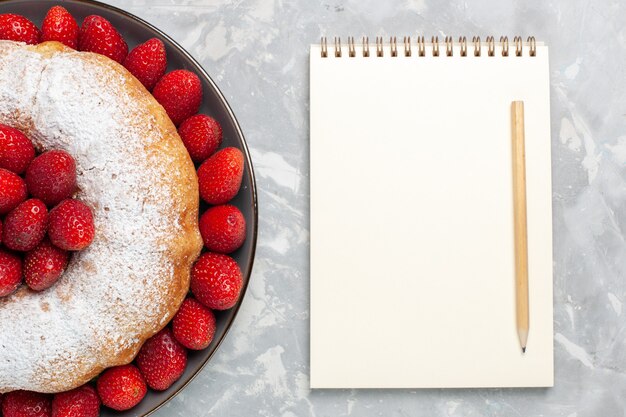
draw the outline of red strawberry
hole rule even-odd
[[[51,417],[51,401],[49,395],[27,391],[20,390],[11,392],[5,395],[2,404],[2,412],[4,417]]]
[[[192,159],[196,162],[202,162],[213,154],[221,144],[222,140],[222,129],[219,123],[215,119],[203,114],[199,114],[186,119],[180,126],[178,132]]]
[[[100,408],[100,400],[94,388],[90,385],[84,385],[70,391],[55,394],[52,403],[52,417],[98,417]]]
[[[128,45],[120,34],[109,21],[100,16],[94,15],[90,15],[85,18],[80,29],[78,46],[79,50],[98,53],[108,57],[122,64],[128,52]]]
[[[159,80],[154,88],[153,93],[154,98],[163,106],[173,123],[177,126],[187,118],[197,113],[201,104],[203,95],[201,82],[197,75],[192,72],[185,70],[175,70],[166,74]]]
[[[228,309],[234,306],[238,300],[241,290],[243,284],[242,275],[238,265],[232,258],[226,255],[207,252],[200,256],[194,265],[191,272],[191,290],[196,299],[206,306],[214,310],[223,310]]]
[[[201,217],[199,223],[199,227],[205,246],[211,251],[221,253],[230,253],[241,247],[245,239],[246,231],[246,225],[244,216],[238,208],[228,204],[209,208]]]
[[[0,297],[8,295],[15,291],[21,282],[22,278],[22,262],[20,257],[12,253],[6,251],[0,248]]]
[[[201,350],[206,348],[212,342],[216,329],[216,320],[212,311],[193,298],[187,298],[183,303],[172,321],[172,330],[175,338],[184,346],[189,349],[196,350]]]
[[[60,150],[54,150],[43,153],[34,159],[27,169],[25,178],[28,190],[32,196],[40,199],[49,206],[53,206],[72,195],[77,186],[76,179],[76,164],[73,157],[67,152]]]
[[[94,237],[95,229],[93,215],[91,209],[79,200],[71,199],[67,199],[51,210],[50,214],[49,235],[51,242],[56,246],[62,249],[70,251],[75,251],[84,249],[92,243]]]
[[[137,355],[136,362],[149,387],[155,390],[161,391],[168,388],[181,377],[184,372],[187,362],[187,351],[174,337],[170,328],[165,328],[146,341]]]
[[[220,150],[204,162],[198,170],[199,192],[203,200],[212,205],[224,204],[231,200],[238,192],[242,181],[244,160],[243,155],[239,149],[230,147]]]
[[[152,38],[144,43],[137,46],[129,53],[124,62],[124,66],[150,91],[153,89],[159,79],[164,75],[167,68],[166,50],[162,41],[156,38]]]
[[[139,370],[133,365],[127,365],[109,368],[101,374],[97,381],[97,391],[102,402],[107,407],[120,411],[127,410],[137,405],[145,397],[147,390],[146,383]]]
[[[12,210],[25,200],[27,196],[27,188],[23,179],[13,172],[0,168],[0,215],[5,214]]]
[[[35,24],[23,16],[8,13],[6,14],[0,14],[0,40],[5,40],[20,41],[29,44],[38,44],[40,41],[41,33]]]
[[[76,49],[78,44],[79,27],[72,15],[63,7],[58,5],[50,8],[45,17],[42,24],[42,41],[58,41],[71,48]]]
[[[35,151],[31,141],[22,133],[16,129],[0,124],[0,168],[4,168],[17,174],[23,173],[27,167],[32,161],[35,155]]]
[[[46,238],[41,244],[31,251],[26,254],[24,260],[24,278],[26,283],[32,290],[39,291],[45,290],[54,284],[62,274],[68,262],[69,256],[68,252],[56,247]]]
[[[48,211],[45,205],[41,200],[35,199],[29,199],[19,205],[6,216],[3,227],[3,236],[4,244],[7,248],[18,251],[29,251],[35,248],[41,242],[45,235],[48,225]]]

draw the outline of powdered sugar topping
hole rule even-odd
[[[147,325],[163,326],[164,289],[174,278],[174,267],[167,259],[169,236],[181,232],[181,226],[172,214],[171,184],[164,180],[174,176],[168,154],[146,153],[146,148],[163,140],[162,131],[156,127],[157,121],[142,100],[137,101],[124,87],[127,79],[120,72],[81,58],[78,52],[43,55],[12,42],[0,41],[0,122],[28,131],[38,150],[61,149],[68,151],[76,159],[79,191],[77,197],[93,208],[96,231],[95,239],[89,248],[73,255],[71,263],[57,285],[46,291],[35,293],[24,290],[0,300],[0,392],[21,388],[44,391],[49,390],[53,381],[64,378],[60,374],[100,367],[103,356],[112,358],[137,343],[137,337]]]

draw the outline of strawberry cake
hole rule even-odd
[[[4,417],[98,417],[102,406],[115,411],[131,410],[145,399],[148,404],[161,404],[164,399],[151,391],[177,391],[184,379],[189,351],[209,350],[201,356],[208,357],[223,335],[223,318],[213,312],[237,306],[245,284],[241,270],[232,254],[240,250],[246,238],[246,219],[234,200],[241,188],[245,162],[241,149],[222,146],[223,132],[218,120],[201,113],[203,94],[201,78],[187,69],[168,70],[166,45],[160,38],[140,39],[130,52],[124,36],[104,17],[96,14],[85,17],[80,27],[68,9],[56,4],[47,11],[40,28],[26,17],[9,13],[0,14],[0,414]]]
[[[0,301],[0,393],[22,390],[50,393],[69,390],[86,383],[107,368],[127,364],[133,360],[146,340],[161,331],[174,316],[188,293],[191,269],[203,246],[198,226],[199,192],[195,167],[168,114],[143,85],[120,64],[100,54],[76,51],[57,42],[45,42],[35,45],[5,40],[0,42],[0,123],[19,130],[31,139],[38,153],[53,149],[66,152],[76,160],[76,197],[92,209],[95,232],[90,247],[73,254],[60,280],[51,288],[37,292],[24,285]]]

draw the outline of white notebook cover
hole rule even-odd
[[[552,387],[553,383],[552,246],[550,124],[548,47],[538,44],[536,56],[502,56],[499,44],[494,55],[475,57],[469,44],[467,57],[461,57],[457,45],[452,56],[433,57],[428,45],[426,57],[410,56],[389,57],[389,46],[385,46],[385,57],[363,57],[358,45],[355,57],[348,57],[348,48],[343,46],[342,57],[335,57],[333,45],[329,47],[329,57],[322,59],[319,44],[310,49],[311,248],[311,388]],[[525,101],[530,327],[526,354],[522,354],[517,334],[515,312],[513,206],[510,105],[513,100]]]

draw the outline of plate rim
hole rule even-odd
[[[201,64],[184,48],[170,36],[149,22],[121,8],[96,0],[72,0],[78,3],[82,3],[106,9],[120,14],[149,28],[168,41],[191,62],[211,86],[216,93],[234,124],[237,135],[241,138],[241,143],[244,159],[252,195],[253,220],[254,224],[251,239],[251,250],[248,271],[244,276],[244,283],[238,303],[231,310],[234,316],[225,326],[223,335],[216,341],[214,349],[201,364],[182,385],[149,411],[141,415],[141,417],[148,417],[160,409],[187,387],[201,372],[213,357],[230,331],[242,305],[248,288],[253,269],[256,254],[258,233],[258,202],[256,178],[248,145],[238,120],[230,105],[217,85]],[[28,0],[0,0],[0,5],[10,3],[28,3]],[[63,0],[59,0],[57,4],[63,5]]]

